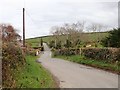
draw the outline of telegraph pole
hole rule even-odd
[[[23,8],[23,47],[25,47],[25,8]]]

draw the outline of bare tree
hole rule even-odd
[[[88,30],[94,32],[100,32],[104,29],[107,29],[107,26],[99,23],[93,23],[87,27]]]
[[[89,31],[96,32],[97,30],[98,24],[94,23],[90,24],[92,25],[89,25],[87,29],[89,29]]]
[[[57,47],[57,43],[61,41],[60,38],[61,34],[62,36],[61,28],[57,26],[53,26],[51,29],[51,32],[54,38],[55,46],[56,47]]]
[[[55,39],[56,40],[60,41],[61,38],[61,41],[63,36],[65,39],[66,40],[72,41],[71,42],[73,45],[74,47],[77,41],[78,42],[81,37],[82,37],[82,33],[84,30],[85,26],[85,22],[78,22],[76,23],[71,23],[73,24],[66,23],[62,26],[61,27],[55,26],[50,29],[52,29],[51,33],[54,35]]]
[[[98,36],[97,40],[99,43],[100,40],[100,36],[101,38],[100,33],[104,28],[105,30],[107,26],[104,25],[99,23],[92,23],[91,25],[87,27],[87,29],[93,32],[99,32],[97,38]]]
[[[86,22],[85,21],[81,22],[78,21],[76,24],[76,25],[78,32],[82,33],[83,32],[85,28],[85,24]]]

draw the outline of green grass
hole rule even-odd
[[[53,79],[52,75],[45,69],[39,64],[41,63],[38,63],[34,60],[37,60],[37,57],[33,56],[26,56],[26,60],[27,64],[26,63],[25,67],[21,67],[21,69],[18,73],[17,71],[15,78],[16,76],[17,83],[17,87],[26,88],[52,88],[56,87],[55,82]]]
[[[44,42],[50,42],[48,41],[52,40],[53,36],[47,36],[43,37],[43,39]]]
[[[71,56],[55,56],[55,58],[63,58],[61,59],[67,60],[81,64],[88,65],[93,67],[100,68],[106,70],[113,71],[111,72],[119,73],[120,69],[120,67],[119,69],[117,64],[113,64],[100,60],[93,60],[87,59],[83,56],[77,55],[73,55]]]
[[[109,33],[107,32],[94,32],[90,33],[84,33],[84,35],[83,39],[80,39],[84,41],[82,42],[88,42],[86,41],[90,42],[94,41],[95,43],[97,40],[101,40],[109,35]],[[84,37],[89,37],[85,39]],[[88,38],[89,38],[89,39],[88,40]]]
[[[30,44],[32,47],[36,47],[39,46],[40,40],[41,42],[41,37],[38,37],[34,38],[26,39],[26,43]],[[44,42],[49,42],[52,38],[52,36],[43,36],[42,38]]]
[[[26,42],[27,43],[31,45],[29,46],[35,47],[39,46],[40,40],[41,39],[35,38],[31,39],[27,39]]]

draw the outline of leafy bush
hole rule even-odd
[[[108,33],[110,33],[110,35],[108,37],[102,40],[102,44],[106,47],[120,47],[120,28],[116,29],[114,29]]]
[[[120,61],[120,48],[83,48],[82,51],[82,53],[85,57],[98,60],[106,60],[104,61],[111,62]]]
[[[61,41],[57,41],[56,44],[55,48],[57,49],[61,49],[62,46]]]
[[[120,61],[120,48],[86,48],[76,49],[72,49],[64,48],[66,49],[62,49],[54,50],[53,53],[54,56],[60,55],[64,55],[68,56],[73,55],[81,55],[81,54],[85,56],[87,58],[98,60],[104,60],[106,62],[112,62],[110,63],[115,62],[116,62]]]
[[[50,48],[55,48],[55,41],[51,40],[48,45],[49,45]]]
[[[67,39],[65,44],[63,45],[67,48],[71,47],[72,43],[71,41]]]
[[[15,46],[14,44],[8,43],[4,43],[2,46],[2,57],[3,55],[2,62],[2,79],[3,83],[2,81],[3,87],[15,87],[15,82],[16,82],[14,78],[14,73],[15,75],[14,71],[19,70],[19,68],[23,66],[23,64],[24,66],[26,62],[25,61],[24,55],[22,54],[22,50],[18,47],[20,46]]]
[[[54,50],[54,54],[55,56],[58,55],[67,55],[67,56],[79,54],[80,52],[80,50],[78,49],[70,49],[66,48],[64,49]]]

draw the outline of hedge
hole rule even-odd
[[[86,57],[92,59],[101,60],[105,60],[109,62],[113,62],[120,61],[120,48],[82,48],[82,54]]]
[[[78,49],[71,49],[66,48],[62,49],[54,50],[54,56],[61,55],[66,55],[66,56],[79,54],[80,52],[80,50]]]
[[[23,56],[22,51],[19,46],[17,46],[13,44],[8,43],[4,43],[2,46],[2,86],[5,87],[13,87],[11,88],[16,87],[16,80],[14,78],[14,73],[15,75],[14,71],[18,71],[19,69],[20,68],[24,66],[26,62],[25,59],[24,54]]]
[[[84,55],[86,58],[98,60],[103,60],[109,62],[113,62],[120,61],[120,48],[88,48],[74,49],[69,49],[66,48],[62,49],[54,50],[53,54],[54,56],[59,55],[67,55],[65,56],[69,55],[67,56],[72,55]]]

